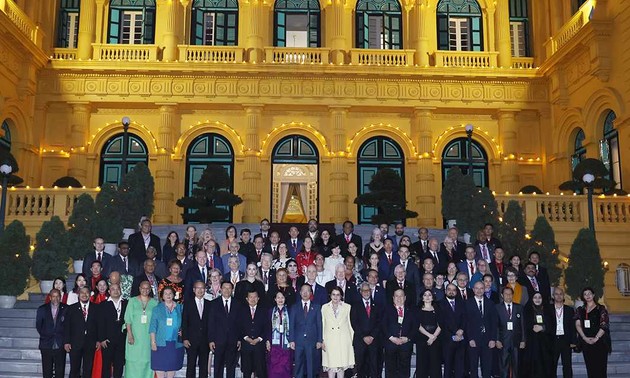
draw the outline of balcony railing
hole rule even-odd
[[[77,59],[77,49],[65,48],[54,48],[52,54],[51,59],[56,60],[72,60]]]
[[[351,64],[356,65],[375,65],[379,66],[383,65],[388,66],[408,66],[413,65],[415,50],[394,50],[372,49],[350,49]]]
[[[309,48],[287,47],[265,47],[265,63],[298,64],[330,64],[330,48]]]
[[[38,27],[26,14],[26,13],[15,4],[13,0],[0,0],[0,11],[6,14],[7,16],[20,31],[36,45],[41,47],[43,35]]]
[[[570,41],[589,21],[594,8],[595,0],[587,0],[572,17],[550,40],[546,42],[547,57],[549,58]]]
[[[235,46],[208,46],[186,45],[179,45],[179,62],[193,62],[216,63],[243,63],[243,49]]]
[[[493,68],[497,67],[497,60],[498,52],[483,52],[461,51],[437,51],[434,53],[435,63],[435,67],[451,67],[474,68]]]
[[[532,57],[512,57],[512,68],[523,69],[531,69],[535,68],[534,63],[534,58]]]
[[[94,52],[94,56],[96,60],[109,60],[132,61],[157,61],[158,55],[158,45],[140,45],[118,44],[93,44]]]
[[[10,188],[7,193],[7,218],[11,220],[16,219],[26,223],[37,221],[41,222],[49,219],[53,216],[58,216],[66,223],[72,211],[77,198],[82,194],[86,193],[95,197],[100,189],[62,188]]]

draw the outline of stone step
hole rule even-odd
[[[0,309],[0,319],[4,321],[4,318],[29,318],[36,319],[36,309]],[[22,301],[18,301],[18,303],[20,302]]]
[[[11,337],[20,338],[25,337],[38,338],[39,336],[36,329],[34,328],[17,329],[19,328],[10,328],[2,326],[0,329],[0,337]]]
[[[0,337],[0,347],[3,348],[31,349],[38,349],[39,337],[22,337],[18,338],[12,337]]]
[[[29,328],[33,328],[36,326],[35,323],[35,319],[33,318],[19,318],[16,317],[12,318],[0,318],[0,324],[4,327],[12,327]]]
[[[0,347],[0,359],[6,359],[29,360],[39,360],[41,356],[39,349],[32,349],[10,348],[4,348]]]

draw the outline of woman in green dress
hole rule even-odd
[[[125,320],[127,331],[126,360],[125,373],[125,378],[153,378],[154,375],[150,365],[151,359],[151,353],[149,327],[153,309],[157,306],[158,301],[150,297],[151,289],[150,282],[144,281],[139,286],[140,295],[130,299],[125,314]]]

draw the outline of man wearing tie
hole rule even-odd
[[[473,295],[472,289],[468,288],[469,279],[466,273],[461,272],[457,274],[456,282],[457,281],[456,289],[457,289],[456,295],[461,299],[465,301]]]
[[[299,229],[295,226],[291,226],[288,233],[289,235],[289,239],[286,243],[289,249],[290,256],[295,259],[297,255],[300,251],[302,247],[302,241],[298,240],[299,234]]]
[[[326,290],[324,286],[318,284],[316,280],[317,278],[317,270],[314,264],[310,264],[306,270],[306,275],[298,277],[296,282],[297,287],[302,287],[302,285],[307,284],[311,286],[313,294],[311,300],[315,303],[321,306],[328,301],[328,295]]]
[[[363,250],[362,240],[360,236],[353,233],[354,229],[354,225],[352,221],[346,220],[343,224],[343,230],[342,234],[338,235],[336,239],[338,245],[340,246],[342,255],[345,256],[348,254],[348,245],[353,242],[357,248],[357,254],[360,258]]]
[[[474,248],[475,248],[476,255],[478,259],[482,259],[486,260],[489,264],[492,260],[492,254],[493,256],[495,246],[489,243],[487,238],[486,240],[485,234],[482,229],[478,234],[478,238],[477,243]]]
[[[335,278],[326,283],[325,288],[329,296],[334,288],[338,287],[342,289],[342,293],[344,298],[344,302],[353,305],[358,298],[357,285],[345,279],[345,266],[340,263],[335,268]],[[328,297],[327,301],[330,301],[330,297]]]
[[[265,354],[266,351],[265,346],[268,339],[267,324],[269,323],[266,309],[259,305],[259,297],[256,291],[247,292],[247,297],[248,311],[243,311],[240,322],[241,326],[240,332],[241,348],[241,369],[244,377],[251,377],[253,372],[257,378],[267,378],[267,370]]]
[[[498,246],[494,251],[494,258],[490,265],[490,270],[493,274],[495,283],[498,288],[504,286],[507,281],[506,275],[507,273],[506,269],[507,267],[506,263],[503,260],[505,256],[504,250]]]
[[[383,243],[383,250],[380,255],[378,265],[378,272],[384,286],[386,285],[386,281],[392,276],[395,265],[396,266],[400,263],[400,259],[397,253],[393,251],[393,243],[391,239],[385,239]]]
[[[186,290],[184,296],[186,300],[192,299],[194,295],[194,282],[199,281],[206,283],[208,282],[208,278],[209,270],[207,266],[207,256],[206,252],[202,250],[198,250],[195,254],[195,258],[196,264],[190,267],[186,275],[184,286]]]
[[[269,243],[265,248],[265,252],[269,253],[273,256],[277,256],[278,252],[278,249],[280,241],[279,233],[275,231],[274,231],[270,233],[269,239]]]
[[[466,244],[458,241],[458,230],[455,226],[448,229],[447,235],[453,243],[453,251],[454,249],[453,258],[453,262],[457,263],[465,259]],[[440,251],[447,255],[446,247],[444,243],[440,243]]]
[[[235,240],[229,244],[228,249],[229,247],[229,252],[221,257],[223,269],[222,273],[226,273],[230,271],[229,262],[229,257],[235,257],[238,261],[238,270],[244,274],[246,269],[247,263],[247,259],[245,255],[240,253],[239,249],[241,245]]]
[[[417,256],[422,256],[428,251],[428,247],[429,233],[427,228],[421,226],[418,230],[419,241],[415,242],[411,246]]]
[[[96,328],[94,324],[98,311],[94,311],[89,300],[90,296],[90,290],[87,286],[80,289],[79,294],[79,301],[68,308],[66,315],[64,330],[64,348],[66,352],[70,354],[70,378],[88,377],[92,377],[92,368],[97,338],[95,334]]]
[[[112,284],[109,288],[110,298],[106,301],[94,306],[98,313],[97,322],[98,333],[97,338],[101,348],[103,361],[102,366],[102,377],[110,377],[110,372],[113,372],[113,378],[121,378],[123,375],[123,369],[125,362],[126,329],[124,319],[127,303],[121,296],[121,287],[117,284]]]
[[[524,323],[522,317],[522,306],[513,302],[513,289],[505,286],[502,290],[503,302],[496,306],[498,317],[498,332],[496,346],[501,351],[500,356],[500,370],[502,378],[506,378],[510,376],[510,370],[512,378],[518,378],[519,372],[519,351],[525,348],[525,335]]]
[[[223,277],[223,281],[230,281],[236,288],[236,284],[243,279],[245,275],[240,269],[240,264],[238,256],[234,256],[229,254],[227,254],[222,257],[228,256],[225,267],[228,267],[228,271],[224,273]]]
[[[254,247],[250,252],[247,257],[247,263],[254,263],[258,266],[260,266],[260,263],[263,252],[264,246],[264,241],[262,237],[263,236],[257,236],[254,240]]]
[[[405,305],[412,308],[416,303],[416,285],[406,280],[405,277],[406,272],[405,271],[403,265],[397,265],[394,270],[394,278],[388,281],[386,287],[387,297],[391,305],[394,297],[394,292],[399,289],[403,290],[406,298]]]
[[[408,246],[400,246],[398,252],[400,259],[400,263],[403,267],[405,271],[405,280],[410,282],[413,286],[419,286],[421,281],[418,267],[410,256],[410,252]]]
[[[223,372],[225,367],[228,378],[234,378],[238,354],[241,344],[239,337],[240,333],[240,327],[239,323],[242,311],[240,303],[232,298],[233,286],[230,281],[222,283],[221,290],[221,296],[211,302],[211,306],[208,331],[210,349],[214,354],[215,358],[214,363],[214,377],[223,377]]]
[[[520,278],[519,280],[522,286],[524,286],[527,290],[530,301],[535,293],[540,293],[542,296],[543,304],[548,304],[550,300],[550,288],[548,283],[538,279],[537,274],[536,266],[533,262],[528,262],[524,268],[525,276]]]
[[[351,307],[351,323],[354,331],[353,344],[356,362],[355,371],[359,377],[372,378],[380,377],[378,366],[380,344],[380,340],[379,336],[380,332],[379,326],[381,321],[383,308],[376,306],[371,297],[372,290],[369,283],[363,282],[360,287],[361,305],[357,304]]]
[[[478,371],[479,361],[481,361],[482,378],[489,378],[492,376],[493,358],[495,348],[497,316],[495,304],[484,295],[484,284],[481,282],[476,282],[473,287],[474,297],[470,298],[466,303],[467,322],[465,331],[468,341],[468,366],[471,377],[478,378]]]
[[[387,305],[382,323],[383,340],[385,352],[385,365],[386,377],[391,378],[407,378],[411,377],[410,369],[413,344],[419,324],[418,317],[414,311],[414,307],[409,307],[405,306],[406,299],[404,289],[396,289],[393,295],[393,304]]]
[[[465,367],[465,342],[464,333],[466,321],[465,302],[457,297],[457,289],[455,285],[449,284],[445,290],[446,298],[438,304],[439,311],[443,350],[444,374],[444,378],[461,377],[464,375]]]
[[[265,288],[265,292],[268,292],[270,287],[275,287],[275,271],[271,269],[272,261],[272,255],[269,253],[264,253],[261,255],[260,266],[259,270],[261,278]]]
[[[123,241],[118,244],[118,254],[112,258],[111,268],[111,272],[117,271],[123,275],[130,275],[133,277],[141,273],[138,265],[137,261],[129,258],[129,247],[128,243]]]
[[[463,261],[457,264],[457,268],[459,272],[463,272],[467,274],[469,281],[476,272],[477,259],[478,260],[482,258],[476,256],[475,248],[471,246],[468,246],[465,253],[466,259]]]
[[[104,239],[100,237],[95,237],[93,245],[95,250],[86,254],[83,260],[82,271],[86,276],[90,276],[90,271],[93,261],[100,261],[102,268],[102,273],[106,278],[111,271],[112,256],[104,251],[105,246]]]
[[[37,309],[36,322],[36,328],[39,334],[39,345],[42,361],[42,372],[44,378],[52,378],[54,373],[55,377],[65,377],[66,354],[63,343],[65,318],[67,307],[61,301],[61,295],[60,291],[56,289],[52,289],[49,294],[50,298],[50,302],[42,305]]]
[[[297,301],[292,307],[289,313],[289,325],[291,331],[288,336],[290,348],[295,351],[294,362],[295,360],[294,373],[295,378],[302,378],[305,376],[312,378],[316,377],[320,368],[318,354],[322,344],[322,324],[321,307],[310,300],[312,294],[311,287],[305,283],[300,289],[300,294],[301,300]]]
[[[208,378],[208,364],[209,352],[208,331],[210,312],[210,306],[211,302],[205,299],[206,285],[203,281],[195,281],[193,285],[194,300],[186,300],[184,303],[181,328],[183,344],[187,351],[187,357],[186,378],[195,378],[195,369],[198,360],[199,366],[199,378]]]
[[[447,268],[448,264],[448,255],[444,253],[439,250],[439,244],[437,239],[433,238],[429,240],[428,246],[428,250],[422,257],[423,260],[429,258],[433,259],[434,267],[434,273],[446,273]]]
[[[260,225],[260,230],[262,231],[254,236],[254,240],[260,236],[263,240],[263,244],[265,245],[269,244],[269,237],[270,223],[268,219],[265,218],[261,220]]]

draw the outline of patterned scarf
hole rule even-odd
[[[282,318],[280,323],[280,319],[278,307],[274,306],[272,313],[272,339],[275,339],[276,337],[280,338],[281,344],[282,349],[288,349],[289,345],[288,336],[290,331],[289,328],[289,317],[288,312],[286,304],[282,309]],[[281,329],[285,329],[283,333],[279,333]]]

